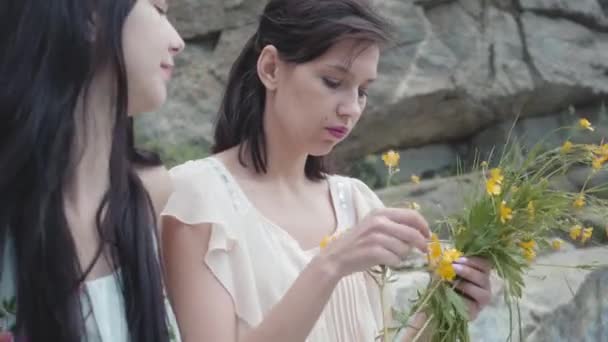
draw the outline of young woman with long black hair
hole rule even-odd
[[[170,342],[170,309],[166,308],[157,250],[156,216],[170,192],[170,181],[158,158],[134,148],[132,115],[157,109],[165,101],[174,58],[184,47],[184,43],[166,17],[166,0],[19,0],[4,2],[0,11],[0,200],[0,299],[7,304],[0,322],[1,328],[12,333],[17,341],[96,342]]]

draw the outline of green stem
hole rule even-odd
[[[593,264],[573,265],[565,265],[547,264],[543,264],[538,263],[533,265],[536,266],[546,267],[563,268],[575,269],[586,270],[590,270],[599,268],[608,267],[608,264]]]
[[[419,329],[417,333],[414,337],[411,342],[417,342],[421,337],[424,333],[426,329],[434,317],[434,314],[431,314],[427,319],[420,329]]]
[[[393,168],[394,167],[390,166],[388,168],[388,175],[386,185],[385,187],[387,188],[390,187],[391,180],[394,173]]]
[[[385,286],[384,282],[383,282],[380,288],[380,292],[381,298],[380,297],[382,310],[383,328],[383,336],[382,340],[385,342],[389,342],[388,330],[388,326],[385,303],[384,294],[384,290]]]
[[[418,314],[423,310],[427,303],[430,299],[434,292],[438,289],[441,284],[440,280],[439,282],[438,280],[435,285],[429,290],[427,295],[422,302],[418,308],[410,317],[413,317]]]

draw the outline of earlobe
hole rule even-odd
[[[87,23],[86,31],[87,37],[89,42],[93,43],[96,41],[97,33],[97,27],[98,17],[96,13],[92,13],[92,17]]]
[[[261,81],[268,90],[276,90],[277,86],[278,67],[279,65],[278,55],[278,51],[275,46],[270,45],[266,45],[261,52],[257,64],[257,72],[259,77]]]

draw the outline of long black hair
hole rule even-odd
[[[375,12],[366,0],[271,0],[266,6],[260,20],[257,31],[247,42],[231,69],[215,127],[213,152],[217,153],[239,145],[239,161],[245,166],[245,154],[248,153],[256,172],[267,172],[267,156],[263,122],[263,116],[265,104],[265,89],[257,74],[257,62],[263,48],[268,45],[276,46],[282,60],[293,63],[303,63],[311,61],[323,54],[338,41],[351,38],[369,42],[384,43],[389,39],[390,24]],[[307,177],[314,180],[324,178],[326,167],[323,157],[309,156],[306,162],[305,171]]]
[[[134,170],[134,164],[159,165],[159,159],[139,152],[134,148],[132,123],[127,114],[127,81],[122,44],[122,27],[136,0],[20,0],[4,2],[0,11],[0,174],[0,249],[10,241],[14,246],[17,301],[16,332],[30,342],[53,341],[79,342],[85,338],[79,288],[90,269],[81,269],[65,213],[63,191],[75,162],[72,158],[77,132],[76,107],[80,96],[87,90],[96,71],[101,67],[110,67],[114,75],[116,90],[114,101],[113,133],[109,166],[110,186],[98,207],[96,222],[100,239],[97,256],[105,255],[118,272],[125,305],[126,316],[131,340],[145,342],[169,342],[160,268],[155,245],[155,220],[150,198]]]

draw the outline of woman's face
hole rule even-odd
[[[125,21],[122,34],[124,55],[128,84],[129,103],[128,112],[131,115],[138,113],[157,110],[165,101],[167,96],[167,83],[171,78],[174,62],[174,57],[183,50],[185,44],[173,26],[168,20],[166,14],[168,7],[167,0],[136,0],[134,6]]]
[[[367,89],[377,76],[377,69],[380,52],[378,45],[350,39],[338,42],[323,55],[309,62],[300,64],[290,64],[279,62],[281,72],[277,73],[277,81],[272,103],[266,104],[274,106],[272,118],[267,118],[266,123],[282,133],[282,140],[300,148],[307,154],[317,156],[324,155],[330,152],[336,144],[345,139],[360,119],[367,102]]]

